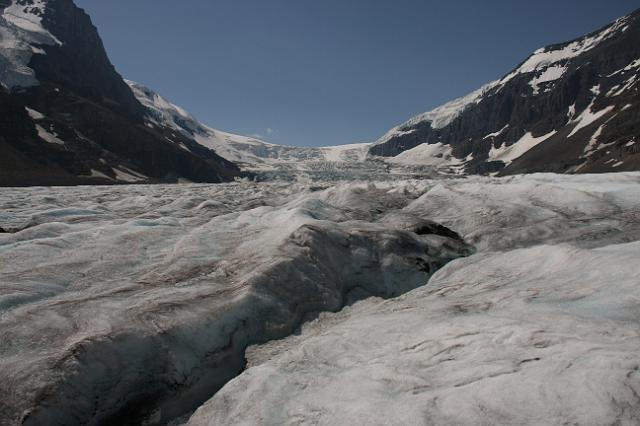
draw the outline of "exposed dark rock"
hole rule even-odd
[[[43,19],[43,26],[61,41],[62,45],[41,46],[46,55],[34,54],[29,65],[35,72],[40,85],[10,92],[0,89],[0,186],[99,184],[127,183],[133,180],[140,182],[175,182],[182,180],[197,182],[225,182],[241,175],[239,168],[188,137],[169,128],[149,123],[146,108],[138,102],[131,90],[109,61],[101,40],[88,15],[70,0],[48,0]],[[65,143],[50,143],[44,140],[36,126],[55,136]],[[30,108],[45,116],[33,118],[24,107]],[[6,7],[9,2],[0,2],[0,9]],[[128,177],[122,178],[124,172]]]
[[[640,144],[640,98],[639,93],[640,67],[628,67],[640,58],[640,11],[636,11],[621,21],[604,28],[611,31],[595,48],[587,50],[578,56],[557,62],[551,66],[567,67],[560,79],[539,83],[537,93],[530,83],[551,67],[543,67],[533,72],[523,72],[484,93],[477,103],[472,103],[456,118],[443,128],[434,129],[428,120],[399,127],[403,133],[371,148],[371,155],[391,157],[424,143],[430,144],[441,143],[452,146],[452,155],[458,159],[466,159],[471,155],[473,159],[466,162],[466,172],[484,174],[499,172],[505,174],[536,172],[590,172],[640,170],[640,159],[637,149],[627,145],[634,140]],[[489,154],[492,148],[508,147],[519,141],[528,131],[536,138],[553,132],[557,133],[509,164],[499,161],[491,161]],[[571,131],[577,124],[573,119],[589,108],[595,113],[609,107],[610,111],[571,136]],[[585,149],[593,137],[597,137],[597,147],[608,146],[605,151],[586,155]],[[546,51],[564,49],[574,42],[580,43],[583,39],[547,47]],[[584,37],[593,37],[602,35],[601,30]],[[489,137],[503,128],[502,133]],[[569,113],[570,107],[575,109],[574,114]],[[600,132],[595,133],[606,123]]]

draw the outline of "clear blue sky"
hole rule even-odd
[[[151,87],[213,127],[241,134],[260,134],[274,143],[303,146],[317,146],[372,141],[400,122],[478,87],[505,74],[541,46],[570,39],[596,29],[614,19],[640,7],[640,1],[620,0],[457,0],[453,1],[413,0],[76,0],[92,17],[101,34],[112,61],[123,76]]]

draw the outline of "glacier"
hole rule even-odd
[[[403,210],[417,194],[360,182],[321,187],[286,182],[254,183],[249,181],[223,185],[126,186],[110,187],[32,188],[27,198],[21,189],[4,189],[0,197],[0,223],[8,232],[0,235],[0,413],[0,424],[140,424],[163,424],[195,408],[244,368],[246,346],[290,335],[303,322],[325,311],[335,311],[366,297],[395,297],[425,284],[430,276],[449,261],[472,253],[474,249],[451,230],[420,215]]]
[[[324,314],[304,326],[300,334],[248,349],[249,368],[220,391],[189,419],[188,426],[221,425],[372,425],[522,425],[561,424],[598,425],[606,424],[635,425],[640,417],[640,335],[638,326],[640,303],[640,270],[636,264],[640,250],[640,174],[571,176],[537,175],[498,179],[474,178],[427,183],[423,194],[406,207],[405,211],[422,213],[457,230],[477,247],[477,254],[452,261],[432,277],[428,284],[392,300],[367,299],[334,314]]]
[[[4,189],[0,197],[0,269],[0,424],[145,424],[149,425],[408,424],[633,424],[639,413],[638,334],[640,226],[640,173],[570,176],[543,174],[497,178],[481,177],[337,182],[332,178],[222,184],[52,188]]]

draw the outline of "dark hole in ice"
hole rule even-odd
[[[419,270],[426,273],[431,273],[431,268],[427,261],[421,258],[416,258],[416,264]]]
[[[414,232],[419,235],[437,235],[447,237],[458,240],[463,240],[459,234],[444,226],[436,223],[431,223],[429,224],[424,224],[417,228]]]
[[[327,189],[327,187],[321,186],[313,186],[309,188],[310,193],[311,192],[317,192],[322,191],[326,189]]]

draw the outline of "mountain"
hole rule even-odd
[[[403,164],[423,164],[450,169],[459,173],[497,173],[502,175],[536,172],[580,173],[640,170],[640,10],[614,22],[595,32],[575,40],[538,49],[514,70],[499,80],[489,83],[473,93],[418,116],[391,130],[371,147],[370,154],[387,158],[388,162]]]
[[[355,144],[327,147],[295,147],[279,145],[263,141],[256,138],[236,135],[211,128],[204,124],[184,109],[172,103],[151,89],[133,81],[126,81],[129,85],[139,102],[146,107],[148,122],[153,125],[172,129],[204,146],[213,150],[223,157],[247,169],[254,170],[269,170],[288,165],[292,166],[317,162],[349,162],[364,161],[370,144]]]
[[[128,182],[227,182],[242,174],[237,166],[174,129],[160,124],[150,124],[148,108],[142,105],[109,60],[97,30],[86,13],[70,0],[0,0],[0,186],[88,184]]]

